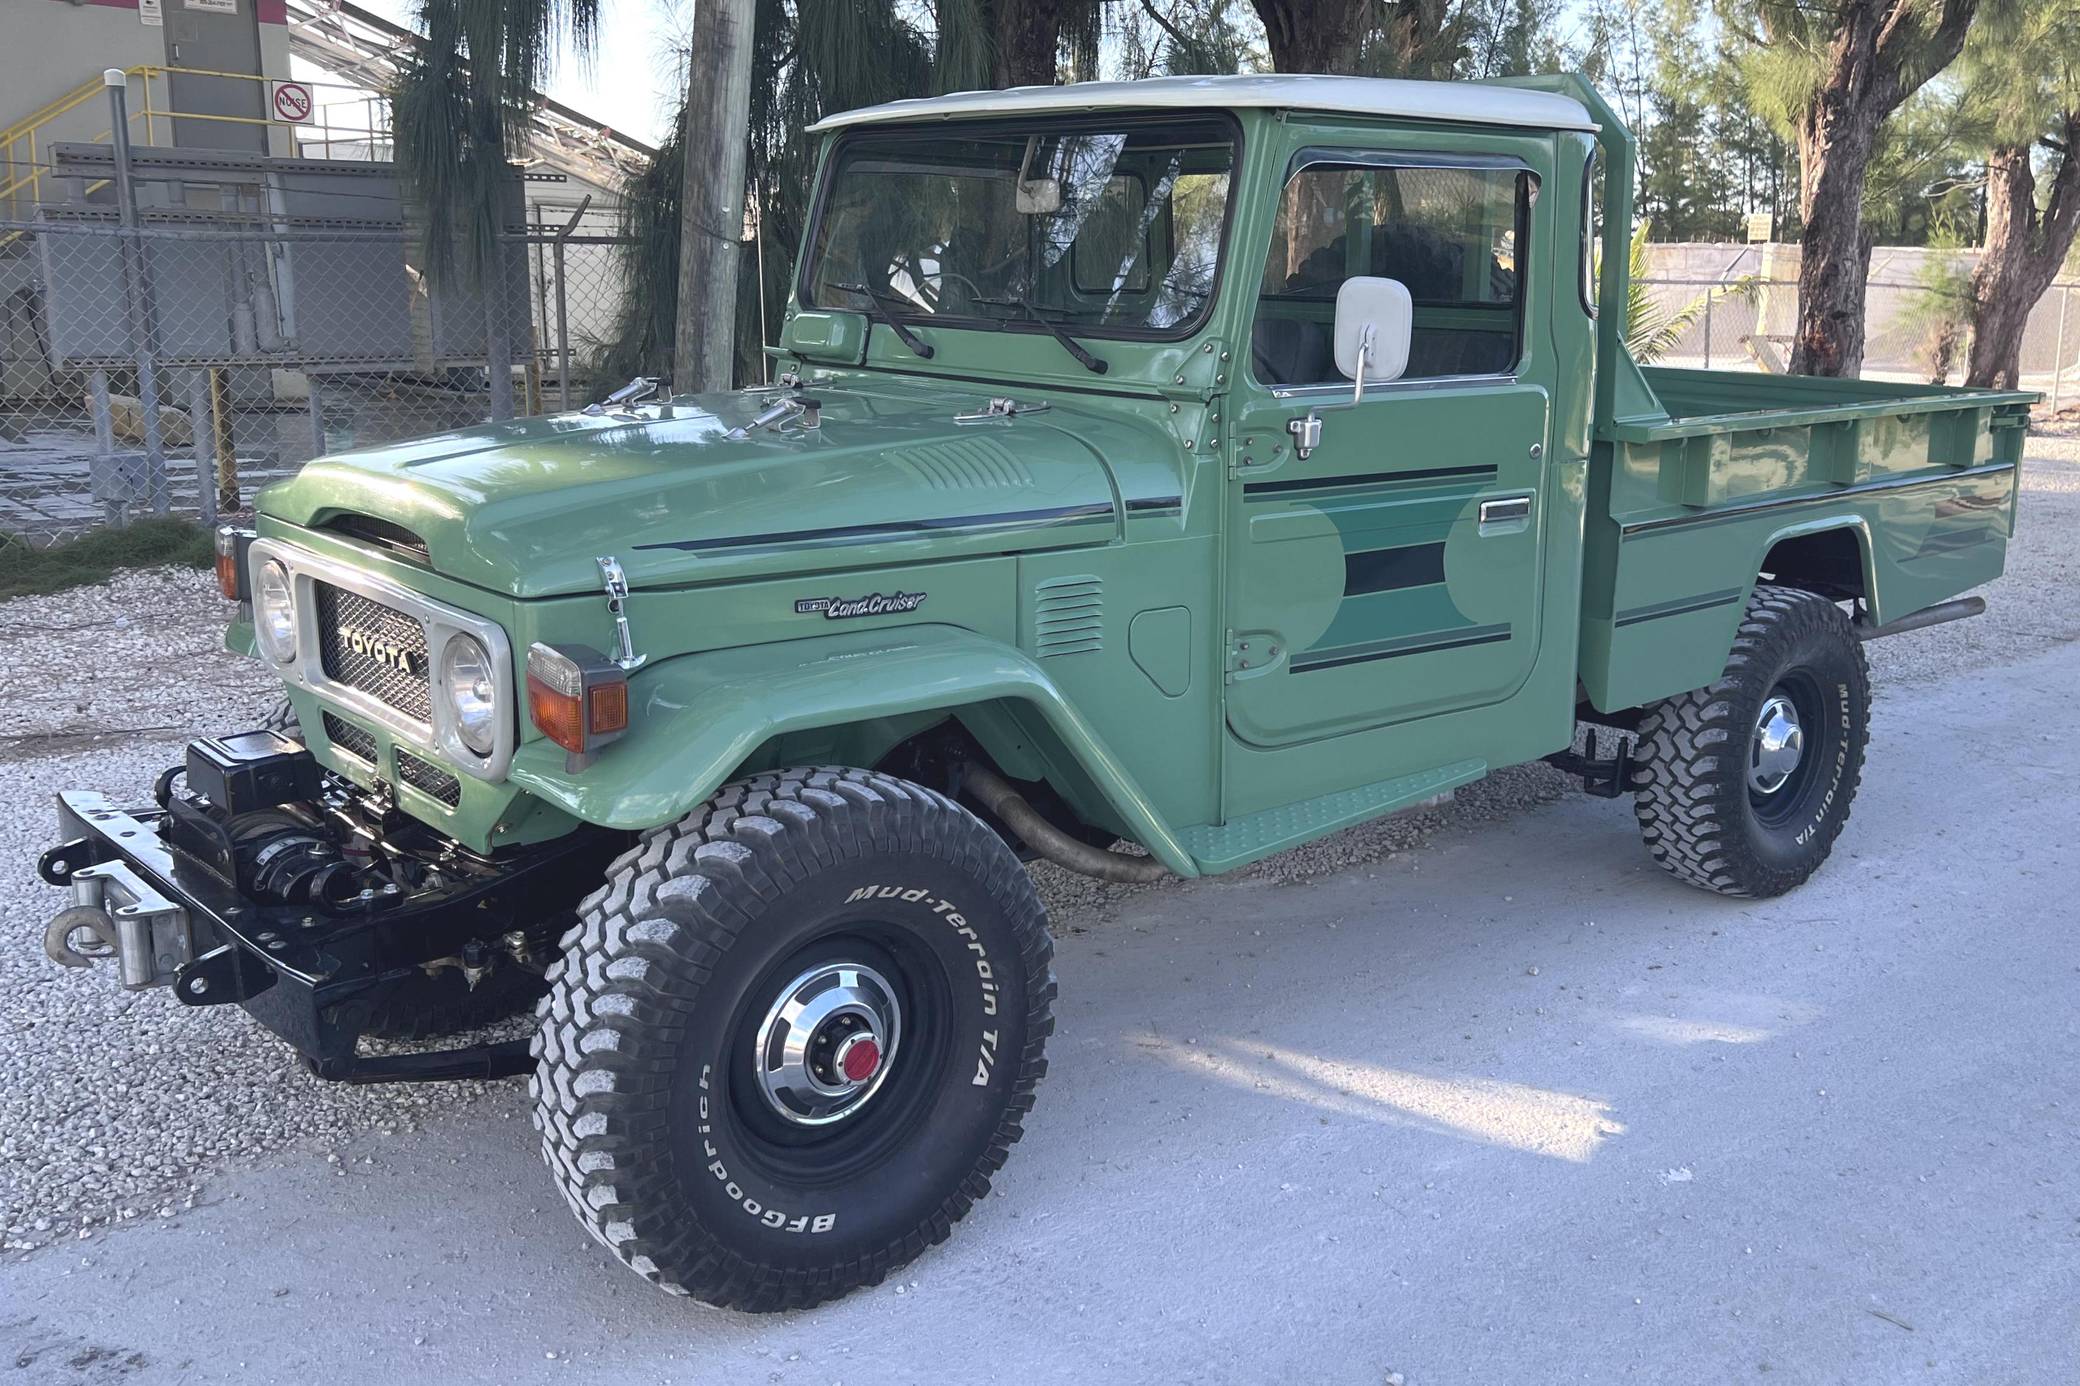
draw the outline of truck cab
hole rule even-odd
[[[546,1162],[586,1228],[647,1280],[721,1305],[794,1308],[876,1281],[948,1231],[999,1168],[1032,1103],[1052,1022],[1051,941],[1022,857],[1129,883],[1221,872],[1542,756],[1634,806],[1649,855],[1681,880],[1724,895],[1776,895],[1818,869],[1844,826],[1868,739],[1865,641],[1975,612],[1968,590],[2002,570],[2029,394],[1640,368],[1623,350],[1632,137],[1580,78],[1470,84],[1248,75],[964,93],[832,116],[771,380],[707,395],[640,380],[585,409],[323,458],[262,495],[254,528],[221,535],[220,578],[244,611],[226,643],[280,673],[287,703],[274,726],[196,743],[144,807],[68,791],[42,876],[73,896],[44,939],[57,963],[114,962],[122,982],[192,1005],[241,1004],[331,1078],[365,1082],[530,1074]],[[449,1032],[533,1006],[536,1037],[405,1055],[363,1053],[361,1038]]]

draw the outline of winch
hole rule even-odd
[[[399,903],[405,895],[369,830],[357,827],[344,797],[359,792],[328,778],[304,746],[271,730],[192,742],[184,764],[161,775],[154,792],[164,816],[154,825],[127,818],[123,836],[152,832],[254,903],[301,908],[323,917],[352,916]],[[187,910],[122,859],[80,865],[53,859],[46,874],[69,884],[75,900],[46,926],[46,954],[61,965],[80,967],[114,958],[124,987],[138,989],[165,984],[198,955]]]

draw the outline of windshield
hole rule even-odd
[[[1043,320],[1080,335],[1184,335],[1198,323],[1214,292],[1234,157],[1231,126],[1201,117],[1098,128],[1055,121],[968,132],[869,129],[845,139],[834,159],[801,284],[807,306],[874,313],[877,307],[905,318],[1043,332]]]

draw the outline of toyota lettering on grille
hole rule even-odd
[[[423,672],[420,656],[399,642],[379,634],[351,624],[342,624],[336,629],[341,646],[353,653],[408,675],[417,676]]]

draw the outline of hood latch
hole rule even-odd
[[[626,615],[626,602],[630,590],[623,568],[616,557],[610,555],[595,558],[602,575],[608,608],[616,628],[616,652],[612,659],[623,671],[632,671],[647,662],[647,656],[636,652],[633,644],[631,628]]]
[[[1044,412],[1051,408],[1051,403],[1044,401],[1027,403],[1008,397],[996,397],[989,400],[983,409],[979,411],[955,415],[953,421],[958,424],[963,424],[1003,420],[1008,421],[1019,415]]]

